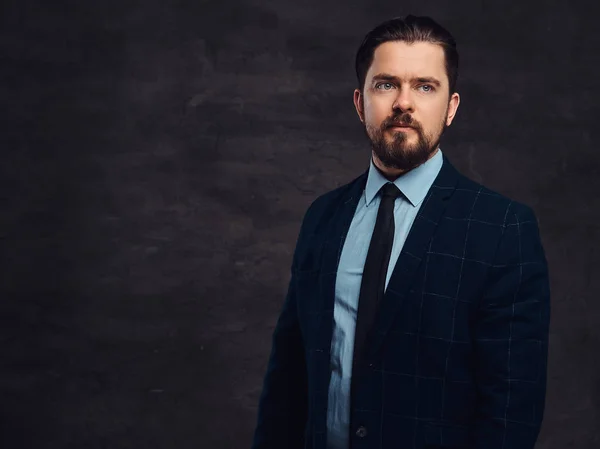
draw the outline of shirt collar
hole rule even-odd
[[[441,148],[439,148],[435,155],[424,163],[397,178],[393,182],[413,206],[416,207],[422,202],[438,174],[443,163],[443,158]],[[379,170],[374,164],[372,156],[371,156],[369,172],[365,189],[366,206],[368,207],[375,197],[383,185],[390,181],[383,176]]]

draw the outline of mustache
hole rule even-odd
[[[403,114],[403,115],[396,117],[393,118],[388,121],[387,127],[400,126],[405,126],[419,129],[418,123],[408,114]]]

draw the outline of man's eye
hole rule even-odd
[[[424,91],[426,92],[430,92],[434,90],[433,86],[429,85],[423,85],[419,87],[423,88],[427,88],[428,89]]]
[[[384,83],[378,83],[376,86],[376,88],[379,88],[379,86],[386,85],[387,85],[391,86],[392,84],[388,82]]]

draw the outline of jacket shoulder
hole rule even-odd
[[[501,224],[504,226],[517,222],[527,220],[537,220],[535,213],[531,207],[523,202],[517,200],[473,180],[459,173],[459,179],[456,186],[456,190],[453,196],[454,200],[468,206],[464,212],[474,216],[482,216],[495,223]]]
[[[326,222],[328,217],[334,214],[341,202],[349,200],[351,192],[357,184],[365,181],[366,177],[366,172],[351,181],[332,190],[325,192],[312,201],[307,210],[304,217],[305,227],[310,227],[310,222],[315,226],[319,223]],[[362,189],[354,189],[354,191],[360,191],[362,194]],[[306,232],[315,232],[315,228]]]

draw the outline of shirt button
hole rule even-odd
[[[361,426],[357,429],[356,434],[359,438],[364,438],[367,434],[367,429],[363,426]]]

